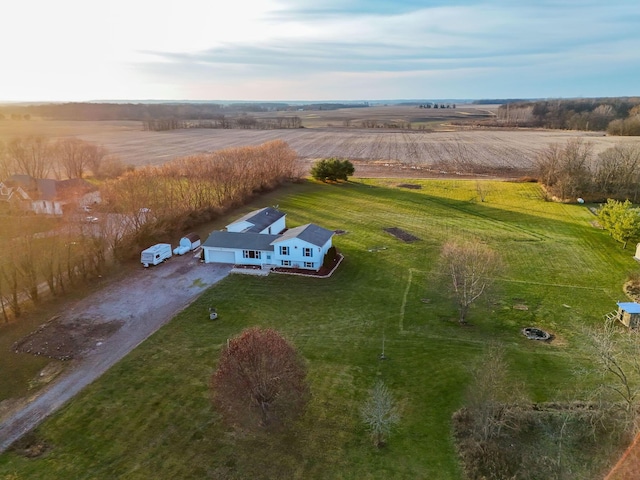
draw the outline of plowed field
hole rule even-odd
[[[307,128],[291,130],[240,130],[190,129],[161,132],[143,131],[140,122],[84,122],[40,121],[22,122],[19,133],[6,121],[0,124],[0,139],[7,140],[12,134],[42,134],[55,138],[74,136],[103,145],[113,154],[120,156],[125,163],[137,166],[160,164],[177,157],[213,151],[225,148],[260,144],[271,140],[282,139],[298,152],[302,161],[335,156],[354,160],[359,165],[373,162],[377,164],[390,163],[422,168],[437,168],[441,165],[483,165],[489,168],[526,170],[531,167],[538,152],[552,143],[563,143],[572,138],[580,137],[592,143],[596,153],[619,143],[639,143],[638,139],[631,137],[608,137],[601,133],[552,130],[512,130],[464,129],[434,132],[344,128]]]

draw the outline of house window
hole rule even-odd
[[[284,256],[288,256],[289,254],[289,247],[287,246],[281,246],[280,249],[280,254]]]
[[[289,260],[282,260],[281,262],[282,266],[291,266],[291,261]]]
[[[260,259],[261,257],[261,253],[260,251],[248,250],[243,250],[243,258],[248,259]]]
[[[312,248],[308,248],[307,247],[303,248],[303,256],[306,257],[311,257],[312,255]]]
[[[312,262],[304,262],[304,267],[307,268],[314,268],[314,263]]]

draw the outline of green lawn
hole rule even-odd
[[[36,434],[52,447],[46,455],[30,460],[9,452],[0,456],[0,476],[15,479],[48,478],[195,478],[295,478],[360,479],[415,478],[458,479],[461,475],[451,435],[451,414],[462,405],[473,364],[480,359],[488,340],[499,342],[506,348],[513,380],[524,384],[533,401],[564,400],[584,396],[591,386],[575,369],[591,365],[580,327],[595,324],[623,298],[621,286],[626,274],[636,267],[631,250],[624,251],[606,233],[591,226],[593,216],[586,207],[545,202],[537,185],[493,182],[485,202],[476,201],[476,181],[415,181],[422,190],[398,189],[399,180],[361,180],[345,185],[322,185],[309,182],[270,196],[268,201],[286,212],[289,227],[312,221],[329,229],[345,229],[347,234],[334,237],[334,243],[346,258],[332,278],[318,279],[273,275],[267,277],[231,276],[215,286],[38,429]],[[226,429],[211,406],[208,382],[225,340],[251,325],[277,328],[294,343],[308,361],[313,398],[295,431],[271,436],[244,436]],[[444,280],[434,268],[442,242],[452,237],[479,237],[501,253],[508,267],[492,293],[472,308],[469,328],[457,326],[455,308],[445,294]],[[402,418],[386,449],[374,450],[359,417],[359,407],[377,378],[383,379],[401,405]],[[525,325],[550,329],[558,338],[553,344],[542,344],[526,340],[519,332]],[[422,240],[406,245],[382,230],[398,226]],[[221,318],[215,322],[208,321],[208,306],[216,306]],[[380,361],[383,333],[388,360]],[[515,304],[525,304],[529,310],[513,310]],[[265,199],[257,199],[252,207],[263,207]]]

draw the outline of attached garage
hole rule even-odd
[[[261,266],[266,264],[270,264],[273,252],[273,247],[270,243],[279,236],[273,235],[253,233],[245,233],[221,231],[214,231],[202,245],[205,263],[218,263],[252,265]]]
[[[229,250],[224,250],[212,248],[206,248],[204,251],[204,259],[205,263],[218,263],[235,264],[235,251]]]

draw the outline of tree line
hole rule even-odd
[[[262,130],[302,128],[302,121],[300,117],[296,116],[288,116],[269,118],[257,118],[246,113],[238,116],[232,116],[221,114],[214,116],[210,119],[188,120],[176,118],[171,118],[149,119],[143,121],[143,130],[148,131],[164,131],[180,129],[193,128],[230,129],[255,129]]]
[[[0,119],[27,120],[33,117],[60,120],[93,121],[120,120],[143,121],[153,119],[174,118],[178,120],[187,120],[198,119],[202,120],[215,119],[220,113],[261,113],[279,111],[305,111],[332,110],[344,108],[362,108],[370,106],[367,102],[347,103],[322,103],[292,104],[281,102],[239,102],[226,104],[213,102],[157,103],[110,103],[70,102],[68,103],[53,103],[37,105],[6,105],[0,106]]]
[[[15,137],[5,142],[0,141],[0,180],[5,180],[14,174],[20,174],[29,175],[36,179],[53,177],[57,180],[79,178],[83,178],[90,173],[97,178],[116,177],[122,174],[128,167],[117,157],[109,154],[108,150],[99,145],[76,138],[65,138],[54,141],[42,136],[27,136],[25,137]]]
[[[254,195],[300,177],[296,160],[298,155],[285,142],[277,140],[253,147],[232,148],[210,153],[176,159],[161,166],[150,166],[126,172],[118,178],[106,180],[99,186],[102,202],[97,208],[102,212],[98,222],[87,224],[77,220],[76,216],[65,216],[56,230],[35,234],[36,229],[19,228],[12,233],[4,232],[0,235],[0,308],[5,321],[20,315],[24,301],[40,302],[43,293],[58,295],[103,273],[115,261],[138,255],[140,250],[160,241],[166,241],[192,227],[215,218],[226,210],[244,203]]]
[[[509,126],[514,125],[525,127],[529,127],[594,131],[605,131],[614,135],[640,135],[640,98],[633,98],[574,99],[560,100],[524,101],[502,104],[497,111],[497,124]]]
[[[601,201],[608,198],[623,200],[628,199],[634,202],[640,198],[640,145],[616,145],[596,155],[593,151],[593,145],[578,138],[563,144],[551,144],[539,154],[536,162],[539,182],[544,185],[549,195],[562,200],[582,198],[592,201]]]

